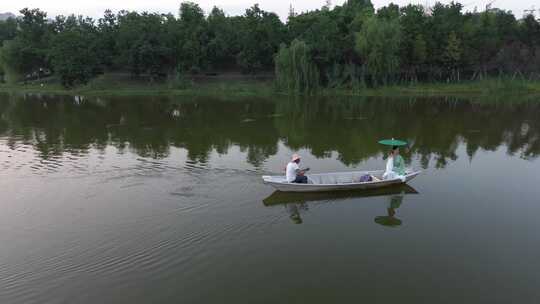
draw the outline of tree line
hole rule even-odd
[[[221,9],[214,7],[208,15],[194,2],[184,2],[180,4],[178,15],[128,11],[113,12],[107,11],[97,20],[81,16],[58,16],[53,20],[48,19],[46,13],[38,9],[23,9],[19,18],[0,21],[0,74],[4,74],[6,79],[23,80],[51,73],[57,76],[66,88],[84,84],[100,74],[109,71],[125,71],[134,76],[145,76],[151,81],[178,79],[192,75],[225,71],[240,71],[244,73],[275,72],[277,88],[288,91],[309,92],[319,87],[359,87],[422,81],[441,81],[448,82],[481,78],[497,75],[536,79],[540,77],[540,22],[531,14],[518,20],[511,12],[498,9],[465,12],[462,4],[455,2],[448,4],[437,3],[431,8],[411,4],[401,7],[392,3],[375,11],[370,0],[347,0],[344,4],[333,7],[327,5],[318,10],[296,13],[291,9],[286,24],[275,13],[264,11],[257,5],[249,7],[242,16],[229,16]]]

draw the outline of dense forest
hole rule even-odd
[[[257,5],[249,7],[242,16],[230,16],[215,6],[208,15],[194,2],[181,2],[178,15],[127,11],[113,12],[107,11],[97,20],[81,16],[57,16],[54,20],[48,19],[46,13],[38,9],[22,9],[20,17],[0,21],[0,73],[6,81],[22,81],[52,74],[67,88],[83,84],[100,74],[111,71],[129,72],[135,77],[145,77],[150,81],[179,81],[194,75],[205,75],[233,71],[249,74],[274,71],[277,88],[298,92],[309,92],[319,87],[358,87],[424,81],[454,82],[496,76],[520,77],[524,79],[540,79],[540,22],[531,14],[518,20],[511,12],[497,9],[465,12],[462,4],[454,2],[447,4],[438,3],[428,8],[418,5],[400,6],[393,4],[375,10],[370,0],[348,0],[342,5],[332,7],[328,5],[314,11],[295,13],[292,7],[285,24],[275,13],[264,11]]]

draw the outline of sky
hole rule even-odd
[[[47,12],[50,18],[60,14],[67,15],[74,13],[97,18],[101,17],[105,9],[116,11],[123,9],[130,10],[177,14],[179,3],[183,0],[123,0],[94,0],[90,1],[64,0],[0,0],[0,13],[5,12],[17,13],[22,8],[26,7],[33,8],[37,7]],[[256,3],[263,9],[267,11],[276,12],[284,21],[287,17],[291,4],[296,13],[319,8],[325,4],[325,0],[191,0],[197,3],[208,13],[214,5],[222,8],[228,15],[237,15],[242,14],[249,7]],[[538,2],[536,6],[536,15],[540,17],[540,0],[495,0],[492,6],[511,11],[518,17],[522,17],[524,9],[531,9],[533,3]],[[376,8],[384,6],[392,2],[401,5],[405,5],[409,3],[434,5],[435,0],[371,0]],[[481,11],[491,0],[460,0],[467,10],[472,10],[476,7]],[[333,5],[341,5],[345,0],[330,0]],[[442,0],[440,2],[447,3],[450,1]]]

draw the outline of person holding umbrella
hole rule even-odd
[[[388,157],[385,171],[383,175],[383,179],[394,179],[399,178],[405,182],[406,178],[405,176],[406,172],[404,159],[399,153],[399,146],[404,146],[408,144],[404,141],[396,140],[393,139],[389,140],[382,140],[378,143],[392,147]]]

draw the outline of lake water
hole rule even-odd
[[[180,97],[81,97],[0,95],[0,304],[23,303],[455,303],[540,303],[540,282],[540,100],[507,103],[447,98],[419,99],[314,99],[310,100],[243,98],[228,100]],[[308,195],[277,194],[260,180],[262,174],[281,174],[291,154],[298,151],[303,157],[302,164],[317,172],[384,168],[386,148],[377,144],[379,139],[393,137],[409,140],[411,148],[403,153],[408,165],[424,171],[407,186],[367,192]]]

